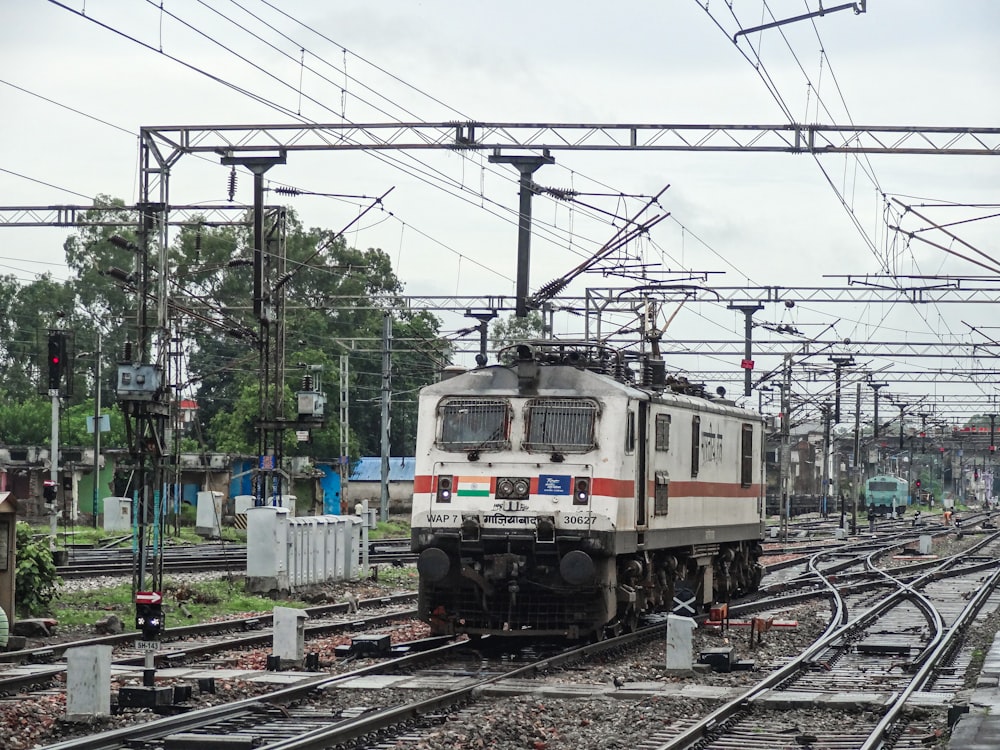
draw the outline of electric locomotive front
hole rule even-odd
[[[885,516],[899,513],[905,513],[909,498],[909,486],[906,480],[892,475],[878,475],[868,479],[866,483],[866,502],[869,507],[874,506],[875,514]]]
[[[413,550],[419,553],[420,611],[436,633],[555,635],[575,638],[599,631],[616,613],[614,539],[618,509],[609,475],[619,475],[622,457],[609,445],[625,442],[611,438],[609,431],[622,432],[627,387],[611,379],[573,366],[539,365],[532,360],[513,368],[498,366],[481,368],[424,389],[420,397],[412,526]]]
[[[480,368],[423,389],[420,396],[411,547],[418,555],[420,613],[437,634],[555,635],[575,638],[634,628],[642,611],[670,609],[679,596],[693,608],[756,590],[762,572],[757,562],[763,533],[762,428],[759,417],[684,381],[637,387],[619,365],[609,368],[605,356],[562,350],[563,344],[549,344],[555,354],[522,346],[515,364]]]

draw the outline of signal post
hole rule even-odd
[[[56,501],[59,481],[59,416],[61,389],[65,375],[67,395],[71,386],[71,378],[68,371],[69,359],[67,355],[68,345],[68,333],[62,330],[50,329],[48,333],[47,352],[47,391],[52,403],[51,420],[50,473],[43,485],[43,496],[50,521],[50,549],[54,551],[57,533],[57,519],[58,509]]]
[[[159,591],[137,591],[134,596],[135,606],[135,627],[141,634],[141,639],[136,641],[136,647],[144,652],[143,686],[126,686],[119,689],[119,706],[152,709],[173,704],[173,688],[166,686],[156,687],[155,682],[155,655],[160,647],[160,638],[165,625],[165,618],[162,605],[164,595]]]

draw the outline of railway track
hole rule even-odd
[[[977,546],[953,557],[919,561],[901,559],[913,535],[879,539],[868,538],[808,555],[787,580],[772,582],[768,595],[732,608],[732,614],[784,612],[794,601],[829,602],[830,618],[823,635],[799,656],[792,653],[771,668],[762,682],[745,672],[747,688],[734,700],[724,700],[696,715],[664,717],[658,728],[628,745],[643,750],[825,748],[926,748],[934,739],[916,717],[921,709],[942,713],[945,700],[962,680],[974,654],[961,638],[979,615],[1000,605],[996,559],[1000,544],[996,536],[970,536],[963,541]],[[52,750],[118,750],[139,746],[169,750],[227,747],[256,747],[278,750],[344,747],[393,748],[427,747],[427,736],[440,737],[460,726],[481,727],[485,718],[501,717],[514,698],[540,689],[536,678],[615,659],[612,655],[662,641],[663,626],[654,624],[639,633],[586,647],[575,657],[524,655],[493,660],[484,650],[434,649],[428,661],[388,662],[347,673],[310,677],[293,692],[280,691],[223,709],[202,709],[128,730],[47,746]]]
[[[406,741],[440,724],[445,717],[482,698],[489,686],[584,662],[662,634],[662,627],[650,627],[643,631],[581,647],[554,646],[511,649],[498,643],[498,638],[456,642],[378,662],[338,675],[322,675],[252,698],[49,745],[47,750],[125,750],[137,747],[179,750],[186,748],[265,748],[280,750],[377,746],[381,743]],[[393,691],[393,681],[419,680],[422,687]]]
[[[164,632],[154,659],[158,667],[175,667],[210,658],[220,653],[269,646],[273,638],[273,615],[263,615],[168,628]],[[70,648],[93,645],[108,645],[114,648],[114,667],[144,666],[145,652],[135,649],[135,642],[142,638],[136,631],[41,647],[0,653],[0,694],[10,694],[30,687],[48,683],[66,670],[65,655]],[[304,630],[307,642],[334,634],[350,634],[384,627],[395,621],[415,618],[416,612],[413,608],[416,595],[407,593],[360,601],[356,612],[350,603],[324,605],[304,609],[308,616]]]
[[[223,571],[228,572],[246,571],[247,551],[245,545],[230,543],[209,542],[202,544],[176,545],[163,547],[164,573],[171,573]],[[98,549],[92,548],[74,548],[69,551],[67,564],[56,567],[58,575],[64,579],[74,579],[107,576],[130,576],[135,566],[132,550],[123,548]],[[410,539],[375,539],[368,543],[369,565],[410,564],[417,559],[409,550]]]
[[[940,678],[944,684],[955,675],[952,666],[962,651],[962,634],[989,602],[997,602],[1000,571],[995,560],[1000,552],[1000,536],[994,533],[982,539],[973,550],[939,561],[936,567],[907,581],[898,568],[888,571],[875,566],[876,551],[864,558],[866,567],[889,587],[850,605],[833,580],[821,574],[815,559],[812,567],[829,588],[835,604],[827,633],[808,650],[746,692],[681,731],[654,738],[640,746],[645,750],[707,750],[738,747],[748,750],[771,750],[788,747],[832,747],[865,750],[926,747],[928,738],[924,730],[909,731],[909,702]],[[789,732],[786,709],[798,706],[796,731]],[[802,719],[812,714],[812,729],[802,728]],[[844,702],[843,695],[853,695],[852,703]]]

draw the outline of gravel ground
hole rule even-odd
[[[86,735],[158,718],[156,714],[145,711],[131,710],[121,715],[99,718],[84,724],[65,721],[65,695],[56,689],[0,699],[0,750],[26,750],[54,743],[72,737]],[[362,600],[401,592],[397,586],[369,581],[348,581],[316,588],[309,593],[316,601],[343,602],[349,593]],[[273,686],[219,680],[216,693],[195,697],[200,708],[273,691]],[[309,650],[319,652],[321,664],[332,672],[359,666],[360,662],[336,661],[333,655],[336,646],[349,642],[349,636],[319,639],[309,642]],[[270,649],[225,653],[219,658],[235,669],[264,669]],[[29,639],[28,647],[39,647],[94,636],[93,627],[58,627],[55,634],[48,638]],[[90,590],[114,586],[132,580],[118,576],[65,581],[64,589],[71,591]],[[408,621],[383,630],[391,633],[393,642],[424,637],[430,632],[424,623]],[[186,573],[169,576],[172,583],[191,583],[219,578],[219,573]],[[140,684],[141,680],[122,681],[113,680],[112,695],[125,684]],[[247,616],[262,613],[243,613]]]
[[[484,714],[475,707],[449,717],[439,726],[428,731],[415,743],[398,743],[397,747],[424,750],[525,750],[629,750],[651,735],[680,725],[683,720],[701,717],[704,708],[701,701],[672,698],[652,697],[634,701],[622,701],[605,698],[593,698],[576,700],[556,699],[541,700],[535,696],[515,696],[504,700],[502,710]]]
[[[594,684],[607,689],[602,695],[578,699],[552,699],[529,695],[502,698],[502,710],[486,709],[481,702],[445,717],[440,724],[423,733],[420,740],[398,746],[423,750],[492,748],[496,750],[577,750],[631,748],[655,732],[675,733],[685,722],[701,716],[716,705],[714,701],[671,697],[628,698],[628,683],[698,684],[720,686],[748,686],[761,678],[763,671],[778,667],[790,654],[800,652],[824,630],[829,613],[826,604],[800,605],[768,614],[799,622],[795,628],[774,628],[763,636],[763,644],[751,646],[746,628],[732,628],[726,633],[701,628],[694,632],[694,654],[711,647],[734,646],[736,659],[754,661],[754,671],[666,674],[664,641],[659,639],[616,656],[599,657],[587,664],[537,677],[540,684]],[[81,725],[64,722],[64,697],[54,690],[0,701],[0,749],[29,750],[66,739],[157,718],[153,713],[134,711]],[[785,710],[776,718],[789,728],[789,747],[796,747],[794,731],[817,735],[843,728],[845,719],[869,724],[863,712],[851,718],[844,711]],[[363,706],[378,707],[417,697],[414,692],[378,691],[340,691],[299,705],[304,711],[319,707],[328,712]],[[944,747],[945,718],[939,712],[918,714],[907,731],[921,739],[925,747]],[[270,686],[219,680],[216,695],[194,696],[200,707],[269,692]],[[352,582],[326,588],[321,595],[330,601],[343,601],[349,591],[362,599],[384,595],[397,589],[372,582]],[[349,640],[348,636],[310,641],[307,650],[316,651],[325,670],[334,671],[358,667],[365,662],[336,662],[332,650]],[[268,651],[234,652],[223,658],[234,668],[262,668]],[[393,630],[393,641],[423,637],[427,629],[421,623],[402,622]],[[957,541],[953,536],[935,544],[935,553],[943,557],[969,544],[969,537]],[[972,635],[988,647],[1000,617],[998,613]],[[119,579],[67,582],[67,588],[106,586]],[[218,574],[182,574],[171,578],[187,583],[214,577]],[[623,692],[612,689],[615,677],[625,682]],[[80,637],[89,633],[59,633],[59,638]]]
[[[749,685],[761,680],[762,672],[781,666],[790,655],[799,653],[818,638],[825,628],[829,617],[829,612],[825,602],[818,607],[805,604],[767,613],[779,619],[798,621],[797,627],[775,628],[764,634],[762,643],[751,646],[749,629],[745,627],[731,627],[726,633],[713,628],[699,628],[693,632],[693,648],[695,661],[704,650],[730,646],[734,648],[734,660],[754,661],[753,670],[728,672],[693,672],[689,674],[673,674],[666,671],[665,639],[657,639],[631,649],[625,656],[606,656],[589,663],[585,672],[576,668],[538,678],[544,681],[555,683],[613,683],[616,677],[625,683],[654,682],[678,684],[697,684],[718,686]]]

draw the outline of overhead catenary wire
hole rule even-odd
[[[837,187],[825,168],[813,154],[816,163],[827,182],[841,203],[855,227],[887,274],[892,274],[888,252],[884,258],[880,255],[875,244],[859,221],[843,193]],[[739,51],[752,64],[785,115],[792,122],[790,110],[772,79],[768,74],[759,53],[748,39],[749,46],[756,58],[756,63],[743,50]],[[805,78],[810,93],[815,93],[817,101],[817,111],[821,104],[825,112],[835,121],[817,89],[811,81],[783,30],[778,29],[789,51]],[[828,69],[849,120],[853,124],[844,96],[821,39],[814,19],[811,23],[822,53],[822,59],[826,60]],[[866,154],[865,158],[867,167],[863,170],[879,192],[887,212],[891,206],[877,179],[870,159]],[[934,332],[934,328],[921,310],[916,310],[917,314],[922,320],[929,331]],[[707,3],[702,7],[720,30],[724,30],[719,22],[710,11]],[[729,12],[737,21],[733,5],[728,3]],[[939,309],[939,320],[948,325]],[[770,12],[765,1],[764,7]],[[859,163],[859,159],[855,155],[855,161]]]

